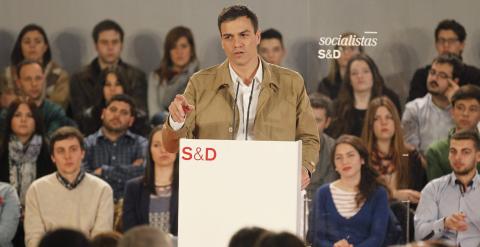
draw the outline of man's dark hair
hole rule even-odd
[[[254,245],[263,234],[267,234],[271,232],[259,227],[246,227],[237,231],[231,238],[228,247],[249,247],[254,246]]]
[[[463,43],[465,41],[466,37],[466,33],[465,29],[461,24],[456,21],[452,19],[445,19],[438,24],[435,30],[435,41],[438,41],[438,33],[442,30],[451,30],[455,33],[458,38],[459,41]]]
[[[258,29],[258,19],[256,15],[249,9],[245,6],[241,5],[232,5],[234,6],[227,7],[222,10],[218,17],[218,25],[219,31],[221,31],[220,27],[223,22],[232,21],[238,18],[243,16],[247,17],[251,21],[254,28],[254,32],[256,33]]]
[[[45,234],[39,244],[39,247],[61,247],[65,246],[74,247],[89,247],[91,246],[90,242],[84,234],[76,230],[70,229],[63,229],[61,228]]]
[[[283,39],[282,35],[278,30],[271,28],[266,30],[261,33],[261,40],[268,39],[278,39],[283,47]]]
[[[77,139],[79,143],[82,150],[85,150],[84,141],[84,137],[82,133],[76,128],[74,127],[66,126],[58,129],[53,132],[50,138],[50,142],[49,146],[51,155],[53,155],[54,151],[54,147],[55,143],[64,140],[71,138],[73,138]]]
[[[124,37],[124,32],[120,25],[116,22],[112,20],[108,19],[107,19],[98,23],[94,28],[92,32],[92,36],[95,43],[97,44],[100,33],[104,31],[113,30],[119,33],[121,42],[123,43]]]
[[[43,73],[44,73],[44,69],[40,62],[31,60],[22,60],[16,67],[17,69],[16,74],[17,72],[17,77],[20,78],[20,73],[23,67],[28,65],[37,64],[41,68],[42,72]]]
[[[326,113],[326,117],[332,117],[333,115],[333,104],[331,99],[327,96],[320,93],[313,93],[309,95],[311,107],[314,108],[316,108],[325,109]]]
[[[451,136],[450,141],[451,143],[451,140],[470,140],[474,142],[474,145],[477,151],[480,150],[480,141],[479,132],[476,130],[462,130],[456,132]]]
[[[452,95],[451,102],[454,107],[455,103],[459,100],[474,99],[478,101],[480,104],[480,87],[472,84],[469,84],[462,86]]]
[[[125,94],[120,94],[113,96],[106,104],[105,108],[108,108],[111,103],[116,102],[122,102],[127,103],[130,107],[130,115],[135,117],[136,115],[136,107],[134,102],[132,98],[129,96]]]
[[[454,79],[459,78],[459,77],[463,70],[463,64],[461,60],[457,55],[451,54],[441,54],[433,60],[432,64],[436,63],[439,64],[450,64],[453,68],[452,79]]]

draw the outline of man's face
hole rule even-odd
[[[230,63],[234,66],[246,66],[256,62],[258,56],[257,47],[260,41],[260,33],[258,29],[256,33],[250,19],[244,16],[242,16],[234,20],[223,22],[220,27],[220,30],[222,47]]]
[[[480,103],[476,99],[472,98],[468,99],[457,100],[451,110],[451,114],[456,126],[457,130],[475,129],[477,125],[480,120]]]
[[[134,118],[131,112],[131,109],[129,104],[125,102],[121,101],[113,101],[108,107],[103,110],[101,117],[103,121],[103,125],[107,130],[115,132],[124,132],[134,123]]]
[[[55,164],[59,173],[63,176],[74,175],[78,174],[81,168],[81,163],[85,155],[85,151],[81,147],[78,139],[74,137],[71,137],[66,139],[55,142],[52,153],[51,158]]]
[[[476,165],[480,160],[480,152],[476,148],[472,140],[454,140],[450,140],[449,159],[450,165],[452,169],[456,175],[466,175],[476,169]]]
[[[462,54],[465,44],[464,42],[459,41],[458,37],[453,30],[445,29],[446,30],[441,30],[438,32],[437,39],[435,44],[437,51],[439,55],[444,54],[451,53],[459,56]]]
[[[315,118],[317,124],[317,128],[319,132],[319,136],[320,135],[324,132],[324,129],[328,128],[328,127],[330,123],[330,117],[327,117],[326,110],[323,108],[312,108]]]
[[[452,80],[453,74],[453,66],[447,63],[433,63],[428,75],[427,80],[427,88],[430,93],[434,95],[443,95],[448,88],[450,80]]]
[[[285,51],[283,46],[279,39],[273,38],[269,38],[271,39],[263,39],[261,40],[258,48],[260,56],[266,61],[273,64],[277,65],[281,65],[285,54]]]
[[[95,45],[98,56],[102,63],[109,65],[115,64],[119,59],[121,54],[122,48],[122,43],[120,33],[114,30],[106,30],[99,33],[98,41]]]
[[[44,85],[44,74],[42,69],[39,64],[29,64],[21,67],[20,76],[17,80],[17,84],[22,93],[23,94],[33,100],[36,101],[41,99]]]

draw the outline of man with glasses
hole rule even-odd
[[[440,55],[449,53],[455,55],[462,59],[462,55],[465,45],[466,33],[465,29],[461,24],[454,20],[447,19],[440,22],[435,30],[435,47],[439,56]],[[411,101],[417,98],[423,97],[427,92],[427,87],[426,82],[430,65],[418,69],[415,73],[410,83],[409,96],[408,94],[407,102]],[[480,70],[473,66],[463,64],[463,68],[459,74],[459,85],[471,84],[480,85]]]
[[[477,131],[477,126],[480,121],[480,87],[473,85],[464,85],[458,89],[458,91],[454,93],[451,99],[452,104],[451,115],[456,126],[450,130],[448,137],[433,144],[429,147],[426,153],[427,164],[427,176],[429,181],[452,172],[448,159],[450,138],[454,133],[464,130],[473,130]],[[476,167],[480,168],[479,163]]]
[[[434,59],[428,73],[427,82],[428,93],[421,98],[418,98],[406,104],[406,108],[402,117],[402,124],[405,136],[405,141],[419,150],[423,155],[431,143],[448,136],[449,130],[454,126],[449,112],[451,108],[450,101],[451,97],[458,89],[458,76],[462,66],[460,60],[455,56],[451,54],[444,54]]]

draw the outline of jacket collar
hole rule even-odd
[[[217,74],[216,78],[214,82],[214,88],[218,89],[224,87],[228,87],[233,88],[233,84],[230,74],[229,69],[229,62],[227,58],[223,63],[219,65],[219,69],[217,70]],[[274,66],[266,62],[260,58],[262,65],[263,71],[262,90],[267,87],[275,88],[276,91],[280,86],[278,82],[278,79],[273,76],[271,67]],[[231,91],[233,95],[233,89]]]

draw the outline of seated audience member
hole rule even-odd
[[[26,101],[19,97],[11,103],[6,111],[5,123],[5,127],[2,134],[0,153],[0,181],[11,184],[16,190],[18,194],[22,208],[21,214],[23,215],[23,211],[25,204],[25,196],[28,189],[32,182],[36,179],[51,173],[55,171],[55,167],[52,162],[49,152],[48,145],[43,133],[43,122],[41,119],[39,110],[33,101]],[[22,217],[13,242],[15,246],[23,246],[24,238],[23,217]]]
[[[347,46],[335,45],[333,49],[341,51],[340,57],[336,59],[332,59],[330,63],[329,68],[328,75],[321,80],[318,86],[317,91],[328,96],[334,101],[338,95],[344,80],[345,80],[345,74],[348,62],[352,57],[356,55],[364,52],[363,47],[361,46]],[[348,32],[341,34],[341,40],[343,40],[359,36],[354,33]]]
[[[101,233],[97,235],[92,239],[91,243],[92,247],[117,247],[119,242],[123,235],[115,231],[109,231],[111,232],[107,232]]]
[[[28,190],[26,196],[25,225],[25,242],[27,247],[36,247],[45,233],[61,227],[69,227],[83,232],[89,237],[93,237],[99,233],[112,230],[113,220],[113,197],[112,190],[108,184],[96,177],[84,172],[81,168],[81,162],[85,153],[83,135],[74,127],[62,127],[53,133],[50,140],[51,157],[57,168],[57,172],[43,177],[34,181]]]
[[[298,237],[292,234],[287,232],[273,233],[269,232],[271,233],[262,234],[253,246],[254,247],[303,247],[306,245]]]
[[[271,28],[266,30],[261,33],[261,38],[260,43],[258,47],[258,53],[266,62],[280,66],[281,66],[286,53],[285,47],[284,46],[282,34],[276,29]]]
[[[111,98],[102,112],[102,126],[95,133],[90,135],[85,139],[86,149],[86,155],[84,161],[84,166],[85,170],[103,179],[112,187],[113,191],[115,206],[114,229],[117,230],[121,229],[121,216],[125,185],[127,181],[140,175],[144,172],[145,156],[147,140],[143,137],[128,131],[135,120],[134,112],[137,112],[133,101],[128,95],[116,95]]]
[[[42,96],[44,90],[45,76],[43,69],[39,62],[26,60],[17,65],[17,74],[18,78],[16,82],[19,90],[19,95],[22,97],[26,97],[34,102],[40,110],[47,135],[60,127],[67,125],[74,125],[75,123],[66,116],[63,108],[47,99]],[[5,111],[1,113],[0,120],[2,126],[5,119]]]
[[[148,110],[151,121],[154,126],[162,124],[168,114],[168,107],[177,94],[183,94],[191,75],[199,70],[199,63],[196,56],[194,39],[192,33],[188,27],[178,26],[168,32],[164,46],[164,54],[159,67],[149,75],[148,84]]]
[[[417,240],[444,239],[450,244],[457,246],[480,246],[480,228],[478,224],[480,217],[478,211],[478,205],[480,205],[480,179],[475,165],[480,161],[480,141],[478,132],[469,130],[465,131],[463,130],[457,132],[451,136],[450,140],[449,159],[453,172],[431,181],[426,186],[422,191],[421,198],[414,217],[415,231],[415,237]]]
[[[439,56],[445,54],[453,54],[462,59],[462,54],[466,44],[466,37],[467,35],[464,27],[456,21],[452,19],[446,19],[439,23],[435,30],[435,47]],[[428,85],[426,84],[430,69],[431,69],[431,65],[427,66],[416,70],[410,83],[409,96],[408,94],[407,102],[414,100],[414,99],[424,97],[428,91]],[[471,84],[480,85],[480,70],[474,66],[468,65],[463,63],[462,70],[458,72],[458,84],[461,86],[467,84]]]
[[[64,246],[73,247],[90,247],[91,243],[84,234],[76,230],[63,228],[62,228],[49,232],[47,232],[42,238],[40,242],[39,247],[66,247]]]
[[[124,71],[127,84],[136,105],[140,109],[146,112],[147,86],[145,73],[138,69],[122,61],[120,57],[123,48],[124,34],[123,30],[119,24],[112,20],[103,20],[96,25],[93,30],[92,35],[95,46],[97,57],[90,64],[86,66],[79,72],[72,75],[70,87],[71,106],[74,120],[81,121],[81,117],[85,110],[100,103],[102,99],[103,87],[100,82],[101,71],[107,68],[118,67]]]
[[[7,183],[0,182],[0,246],[5,247],[13,247],[12,242],[11,242],[15,236],[20,217],[20,203],[16,191],[13,186]]]
[[[123,71],[119,67],[115,68],[108,68],[103,71],[100,79],[103,86],[103,97],[99,105],[92,106],[85,111],[81,122],[79,122],[79,128],[83,134],[88,135],[92,134],[98,130],[102,125],[102,120],[101,118],[102,112],[105,107],[107,102],[115,95],[124,94],[130,95]],[[146,113],[140,109],[136,108],[134,124],[129,129],[134,133],[145,136],[149,133],[150,126],[149,126]]]
[[[232,237],[229,242],[229,243],[228,247],[252,247],[262,235],[267,234],[271,233],[270,232],[262,228],[258,227],[246,227],[237,231]]]
[[[397,94],[386,87],[377,67],[372,59],[368,55],[360,54],[353,57],[349,62],[347,66],[345,79],[336,102],[335,113],[336,115],[333,122],[327,132],[334,138],[344,134],[348,134],[360,136],[362,131],[365,114],[369,103],[373,98],[384,95],[390,98],[400,113],[401,109],[400,102]]]
[[[389,210],[387,190],[379,181],[375,172],[369,163],[369,153],[359,137],[343,135],[336,142],[332,154],[335,170],[340,174],[340,178],[332,183],[324,185],[316,192],[312,212],[313,216],[312,235],[312,242],[314,247],[327,246],[382,246],[386,237],[389,214]]]
[[[362,134],[362,139],[366,145],[370,156],[370,164],[389,188],[392,193],[393,198],[399,201],[410,201],[417,205],[420,196],[420,192],[427,182],[426,173],[420,154],[414,149],[410,149],[404,144],[403,137],[403,131],[401,127],[400,117],[393,103],[387,97],[383,96],[373,99],[370,103],[367,112]]]
[[[459,131],[464,130],[473,130],[478,131],[477,126],[480,121],[480,87],[473,85],[466,85],[459,88],[453,95],[451,99],[452,105],[450,112],[455,125],[450,131],[447,138],[438,141],[432,144],[426,152],[427,166],[427,176],[429,181],[448,174],[452,172],[448,158],[449,150],[450,136]],[[477,166],[480,171],[480,162]]]
[[[317,124],[317,128],[319,132],[320,141],[319,160],[311,177],[310,183],[306,188],[308,197],[312,198],[316,190],[323,184],[332,182],[338,179],[338,173],[334,169],[332,164],[330,155],[335,142],[335,140],[325,133],[323,132],[330,124],[333,113],[333,105],[331,100],[326,96],[318,93],[314,93],[309,96],[312,108]]]
[[[15,43],[10,59],[10,65],[0,72],[0,81],[4,87],[4,91],[0,92],[2,104],[0,108],[7,108],[9,103],[14,99],[17,92],[16,82],[17,80],[17,65],[24,60],[35,61],[42,65],[45,77],[45,82],[42,89],[42,96],[63,107],[64,111],[67,108],[69,100],[69,78],[68,73],[52,60],[51,50],[47,36],[44,30],[41,26],[34,24],[29,24],[22,29]]]
[[[173,247],[172,240],[168,234],[164,232],[157,228],[149,226],[138,226],[133,228],[126,232],[120,241],[118,247]]]
[[[404,132],[404,138],[405,142],[413,146],[423,154],[431,144],[448,136],[448,132],[454,125],[449,112],[451,108],[450,101],[450,97],[458,87],[458,74],[460,70],[460,62],[455,56],[449,55],[441,55],[433,60],[432,65],[427,80],[428,93],[423,97],[407,103],[402,118],[402,125]]]
[[[123,210],[123,229],[126,231],[135,226],[142,225],[149,225],[176,236],[178,229],[178,163],[175,153],[168,153],[163,146],[162,133],[162,126],[157,126],[152,131],[150,135],[148,144],[147,163],[145,169],[145,174],[141,177],[129,181],[126,186]]]

